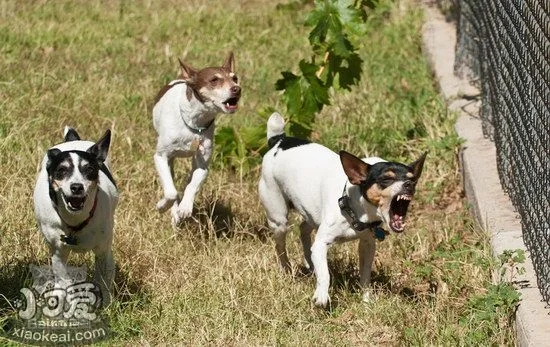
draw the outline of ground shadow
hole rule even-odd
[[[14,302],[22,297],[20,290],[23,288],[32,286],[32,277],[29,268],[29,264],[32,264],[34,261],[23,259],[16,259],[0,268],[0,317],[1,317],[14,312]]]
[[[206,204],[200,205],[194,209],[192,217],[182,222],[181,231],[189,227],[193,228],[193,234],[202,239],[217,238],[232,238],[237,237],[245,238],[250,237],[265,242],[269,239],[269,227],[262,225],[253,226],[246,231],[237,230],[240,216],[235,213],[227,202],[219,199]],[[243,220],[247,219],[243,216]]]
[[[0,268],[0,318],[15,313],[17,309],[14,304],[19,300],[26,300],[20,291],[23,288],[31,288],[33,285],[33,278],[29,266],[32,265],[48,265],[48,259],[37,260],[16,259]],[[147,297],[144,285],[141,281],[130,277],[127,273],[121,270],[117,265],[115,274],[114,295],[114,299],[123,304],[130,301],[135,301],[136,296],[143,297]],[[70,266],[84,266],[91,267],[85,262],[77,262],[75,263],[69,262]],[[92,282],[93,271],[88,270],[87,280]]]
[[[336,293],[342,292],[355,293],[361,293],[360,280],[358,265],[351,259],[347,261],[340,259],[329,259],[329,268],[331,276],[331,289]],[[371,277],[371,285],[376,293],[382,293],[394,295],[398,295],[410,301],[417,302],[426,298],[425,291],[421,291],[407,286],[396,285],[394,280],[387,273],[383,267],[372,272]],[[331,303],[331,309],[338,307],[337,295],[333,295],[334,299]],[[427,283],[430,287],[431,285]]]
[[[131,302],[134,303],[139,297],[140,305],[145,305],[149,303],[150,294],[147,289],[144,282],[140,279],[129,276],[128,273],[123,270],[116,264],[115,282],[114,285],[114,299],[123,306]]]

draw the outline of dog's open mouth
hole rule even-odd
[[[80,211],[84,206],[84,205],[86,198],[85,196],[72,196],[70,197],[63,195],[64,199],[69,210],[73,212]]]
[[[412,196],[407,194],[397,194],[393,199],[390,206],[389,216],[390,218],[389,225],[393,231],[398,232],[398,233],[403,231],[405,227],[405,218]]]
[[[236,111],[238,108],[239,97],[233,97],[228,99],[223,102],[224,107],[229,111]]]

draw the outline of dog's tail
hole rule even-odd
[[[75,129],[66,125],[63,132],[64,140],[65,142],[81,140],[80,136],[78,134]]]
[[[267,127],[267,137],[269,148],[272,148],[279,140],[285,136],[284,129],[285,123],[283,117],[279,113],[275,112],[268,118]]]

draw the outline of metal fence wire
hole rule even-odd
[[[481,114],[484,134],[495,142],[497,150],[497,162],[501,183],[520,215],[524,240],[531,255],[538,280],[538,285],[545,301],[550,304],[550,179],[550,0],[455,0],[458,16],[458,37],[455,67],[456,75],[473,79],[482,90],[482,105]]]

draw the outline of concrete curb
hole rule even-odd
[[[459,136],[465,140],[461,152],[461,165],[465,190],[473,214],[479,223],[490,235],[492,249],[495,256],[500,255],[503,251],[521,249],[526,251],[527,259],[524,265],[526,272],[522,275],[516,275],[514,279],[523,285],[518,290],[521,295],[521,301],[516,314],[516,323],[517,345],[522,346],[539,346],[550,345],[550,310],[547,309],[538,288],[535,274],[532,263],[523,241],[520,220],[510,200],[501,187],[496,164],[496,151],[494,143],[484,138],[479,113],[480,102],[471,99],[480,93],[466,81],[457,78],[454,74],[454,66],[456,38],[456,29],[454,23],[449,23],[433,4],[424,3],[426,22],[423,29],[423,38],[424,50],[440,87],[440,91],[446,100],[450,110],[459,114],[455,128]]]

